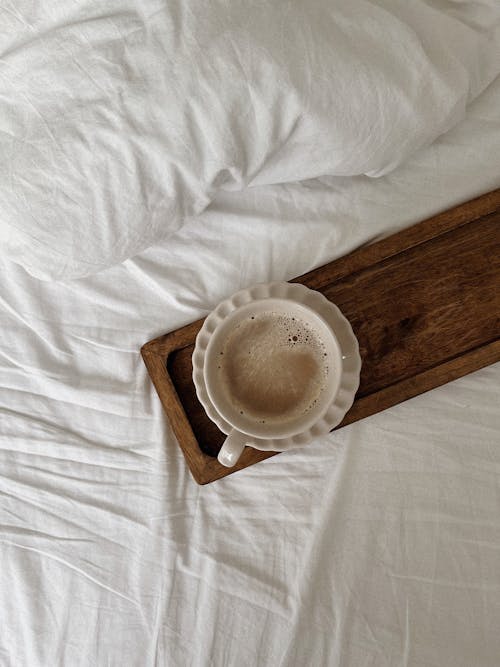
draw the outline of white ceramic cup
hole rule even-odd
[[[268,449],[261,444],[270,439],[277,440],[286,439],[311,431],[311,427],[317,422],[322,419],[334,400],[339,388],[342,371],[342,354],[336,337],[328,323],[316,311],[304,304],[281,298],[269,298],[248,303],[237,308],[224,319],[220,323],[212,333],[205,352],[203,373],[208,396],[218,414],[232,427],[218,455],[219,462],[230,467],[234,466],[246,446],[250,446],[259,449]],[[312,329],[323,344],[326,353],[325,362],[329,369],[324,386],[312,407],[307,412],[289,419],[285,413],[282,420],[268,423],[241,413],[218,380],[217,367],[219,363],[219,351],[224,345],[225,340],[243,320],[264,312],[295,317]],[[304,439],[304,443],[315,435],[311,432],[309,438]]]
[[[360,381],[361,360],[358,342],[349,322],[336,305],[319,292],[299,283],[271,282],[258,284],[238,291],[220,303],[206,318],[198,334],[192,358],[193,368],[193,379],[197,396],[207,415],[228,437],[218,456],[218,461],[229,468],[235,465],[245,445],[261,450],[275,452],[288,450],[306,445],[314,439],[326,434],[340,424],[353,403]],[[280,426],[256,423],[243,418],[239,411],[227,403],[227,397],[221,396],[213,366],[216,347],[235,325],[237,318],[244,317],[244,313],[267,312],[271,311],[300,314],[300,318],[311,323],[327,348],[333,374],[313,410],[308,411],[297,421],[284,420]]]

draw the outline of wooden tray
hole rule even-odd
[[[360,385],[354,405],[338,428],[373,414],[499,360],[500,354],[500,189],[445,212],[317,269],[294,280],[321,292],[338,306],[349,320],[359,341],[363,363]],[[247,447],[235,468],[225,468],[215,459],[225,437],[208,418],[197,399],[192,379],[191,357],[196,335],[204,320],[200,320],[146,343],[140,352],[195,480],[203,485],[275,455]]]

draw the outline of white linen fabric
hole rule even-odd
[[[188,217],[202,212],[220,190],[239,190],[245,186],[284,183],[324,176],[382,175],[461,120],[468,104],[500,73],[500,4],[495,2],[456,3],[422,0],[283,0],[271,2],[175,0],[80,0],[76,2],[36,2],[21,0],[0,4],[0,249],[4,256],[40,278],[57,279],[83,276],[120,262],[174,233]]]
[[[143,342],[205,314],[221,299],[254,282],[290,278],[374,239],[500,185],[500,80],[496,80],[471,106],[463,122],[385,177],[334,177],[219,194],[201,218],[190,220],[173,238],[116,267],[78,281],[40,283],[7,257],[0,260],[0,665],[8,667],[172,666],[345,667],[376,666],[497,667],[500,653],[500,435],[500,365],[492,366],[325,437],[303,450],[286,453],[203,488],[193,483],[138,353]]]

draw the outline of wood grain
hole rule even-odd
[[[500,359],[500,190],[496,190],[352,253],[294,280],[320,291],[338,306],[351,322],[359,342],[363,364],[359,390],[354,405],[338,428],[373,414]],[[195,480],[202,485],[275,455],[247,448],[235,468],[229,469],[218,464],[216,456],[225,437],[208,418],[197,398],[191,377],[192,371],[191,359],[196,335],[204,321],[200,320],[149,342],[141,350],[146,365]]]

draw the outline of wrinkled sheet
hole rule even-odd
[[[324,176],[383,175],[462,120],[467,105],[500,74],[500,4],[496,2],[443,3],[439,0],[285,0],[261,3],[236,0],[89,0],[49,2],[18,1],[0,3],[0,253],[43,280],[79,278],[120,263],[168,237],[217,198],[217,192],[240,190],[246,186],[285,183]]]
[[[431,147],[422,150],[394,172],[381,178],[331,178],[220,195],[200,220],[192,220],[175,237],[114,268],[82,280],[63,283],[40,283],[7,259],[0,260],[0,665],[8,667],[167,666],[351,667],[400,665],[446,667],[497,666],[500,653],[500,364],[489,367],[328,436],[301,450],[286,453],[203,488],[193,482],[139,356],[143,342],[206,314],[220,299],[253,282],[290,278],[357,247],[454,204],[500,186],[500,81],[496,81],[471,107],[465,120]]]

